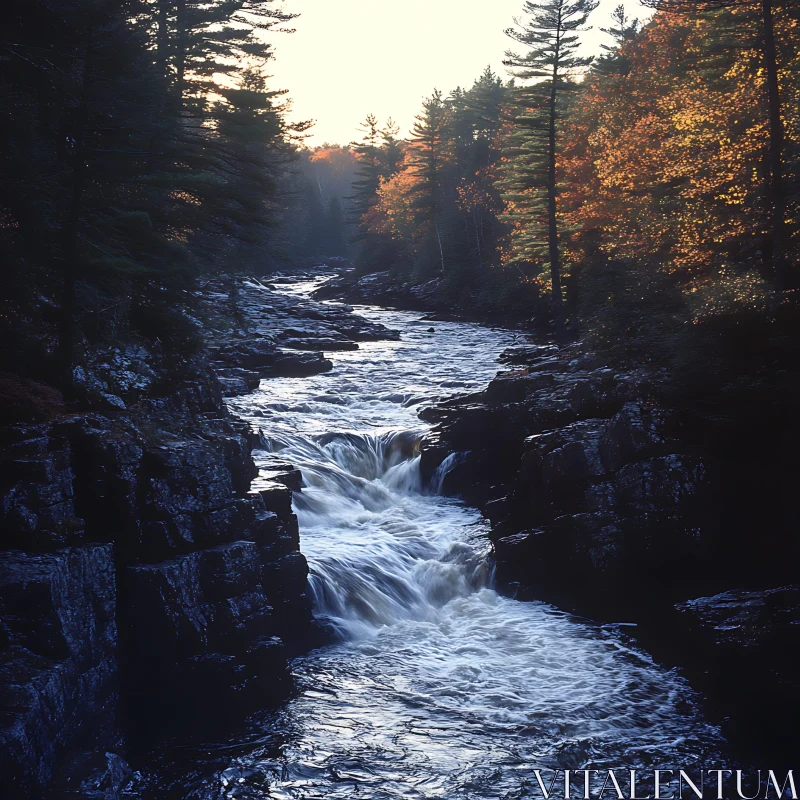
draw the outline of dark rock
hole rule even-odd
[[[17,426],[5,431],[6,446],[0,459],[0,473],[3,477],[3,490],[0,499],[0,525],[3,531],[3,547],[39,552],[58,549],[71,544],[79,544],[83,541],[84,521],[78,516],[74,502],[73,472],[71,466],[69,443],[64,439],[55,435],[49,426]]]
[[[326,351],[330,352],[343,351],[354,351],[359,349],[358,343],[344,339],[338,339],[319,337],[304,337],[302,338],[289,338],[282,341],[282,345],[287,348],[305,351]]]
[[[276,513],[279,517],[284,518],[291,514],[292,498],[292,492],[290,488],[283,483],[266,481],[260,481],[255,484],[254,488],[258,491],[263,500],[266,510]]]
[[[223,388],[224,397],[234,397],[252,392],[259,387],[261,379],[261,374],[257,371],[255,371],[232,367],[233,368],[222,368],[217,370],[217,374],[220,382]]]
[[[484,395],[490,402],[511,403],[518,403],[528,398],[532,392],[552,386],[555,380],[553,374],[530,374],[527,370],[507,373],[499,373],[486,390]]]
[[[616,471],[628,463],[650,457],[662,451],[666,443],[665,429],[665,415],[662,410],[633,403],[629,403],[609,421],[599,441],[600,452],[605,468],[609,471]]]
[[[550,345],[534,345],[532,346],[519,346],[508,349],[501,354],[499,361],[504,364],[521,365],[529,366],[558,351],[557,347]]]
[[[53,775],[59,759],[78,737],[91,739],[101,747],[117,740],[116,719],[118,701],[117,642],[114,568],[111,545],[98,545],[66,550],[44,556],[12,552],[0,553],[0,617],[3,621],[3,640],[0,650],[0,694],[3,698],[0,731],[0,787],[5,797],[24,797],[41,792]]]
[[[129,569],[127,618],[131,627],[133,656],[136,664],[134,691],[142,704],[140,712],[148,726],[173,726],[196,721],[192,709],[201,708],[208,717],[224,719],[234,712],[241,713],[247,706],[248,699],[269,702],[285,697],[291,686],[282,649],[277,641],[271,649],[272,674],[255,674],[252,653],[265,638],[281,633],[286,620],[276,620],[275,608],[279,606],[297,628],[297,619],[308,626],[304,560],[298,552],[274,561],[272,553],[253,541],[239,541],[193,553],[159,564]],[[254,659],[263,666],[265,659]]]
[[[576,380],[570,391],[569,399],[572,409],[580,418],[591,417],[605,417],[615,412],[619,406],[617,397],[614,391],[615,387],[612,381],[604,381],[591,378]]]
[[[800,586],[791,585],[761,590],[739,589],[678,604],[679,632],[684,644],[683,663],[717,709],[725,716],[724,729],[730,737],[752,739],[752,731],[757,730],[756,755],[760,758],[793,758],[800,741],[794,720],[800,708],[800,685],[796,665],[800,652]]]
[[[265,578],[267,591],[285,598],[297,597],[305,593],[307,587],[308,565],[305,557],[300,553],[290,553],[265,567]]]
[[[62,766],[50,789],[48,796],[56,797],[62,800],[121,800],[124,790],[130,783],[133,776],[133,771],[129,764],[120,756],[113,752],[92,751],[73,755],[67,764]]]
[[[296,354],[282,353],[277,355],[269,366],[262,368],[262,374],[269,377],[305,377],[330,371],[334,368],[332,362],[324,357],[322,352]]]
[[[683,517],[686,513],[688,504],[697,497],[707,476],[705,465],[700,458],[674,454],[625,466],[617,473],[613,481],[617,499],[626,514],[662,517]]]

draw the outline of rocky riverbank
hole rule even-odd
[[[250,390],[268,376],[311,374],[331,368],[323,349],[355,349],[360,341],[397,335],[341,309],[289,298],[254,283],[241,287],[233,298],[220,287],[207,287],[199,302],[207,344],[199,354],[179,363],[132,340],[89,354],[76,373],[77,401],[67,404],[48,387],[4,376],[1,389],[13,420],[2,428],[0,591],[0,790],[4,797],[115,798],[131,776],[130,755],[172,734],[201,731],[239,720],[250,711],[284,699],[293,691],[287,658],[321,641],[322,634],[313,620],[291,491],[300,489],[298,471],[275,456],[257,471],[251,453],[260,436],[230,414],[223,398]]]
[[[660,659],[684,666],[697,686],[706,692],[732,740],[749,757],[791,755],[799,739],[791,720],[800,706],[800,686],[793,660],[800,647],[800,593],[795,574],[797,551],[792,504],[784,493],[791,439],[777,440],[783,417],[757,421],[729,406],[683,407],[668,405],[668,376],[653,368],[612,369],[578,345],[565,348],[536,344],[506,352],[506,367],[485,391],[425,410],[423,416],[437,425],[423,446],[422,470],[429,481],[435,475],[444,490],[480,507],[491,522],[498,583],[520,599],[543,599],[594,619],[635,624],[629,630]]]
[[[479,281],[469,285],[453,280],[447,275],[440,275],[420,283],[390,272],[380,272],[361,275],[352,269],[339,269],[339,274],[324,284],[316,293],[317,298],[341,300],[351,303],[383,306],[427,313],[438,319],[462,319],[510,326],[522,323],[533,325],[533,308],[539,301],[535,292],[528,290],[513,278],[505,284],[501,281],[488,285]]]

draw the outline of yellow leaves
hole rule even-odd
[[[173,200],[182,202],[188,205],[198,206],[202,205],[203,201],[195,195],[185,190],[178,190],[169,192],[168,196]]]
[[[378,201],[364,219],[370,229],[378,233],[389,236],[395,239],[412,238],[413,226],[413,210],[409,192],[414,186],[415,178],[407,168],[400,171],[388,179],[382,179],[378,191]]]
[[[490,208],[492,204],[492,200],[487,191],[476,182],[469,182],[463,181],[456,189],[457,196],[456,203],[460,210],[468,213]]]
[[[602,230],[601,248],[612,256],[648,259],[687,274],[705,274],[726,251],[737,252],[753,244],[763,222],[763,162],[768,140],[764,78],[758,50],[745,49],[733,52],[731,65],[722,75],[696,66],[708,57],[712,34],[707,21],[686,22],[680,15],[657,15],[633,49],[633,67],[624,89],[599,79],[586,86],[576,118],[570,124],[562,162],[564,181],[562,195],[565,223],[580,230]],[[784,86],[787,136],[800,138],[800,83],[788,80],[800,67],[800,57],[795,46],[793,60],[787,61]],[[580,239],[570,245],[573,257],[580,258]]]

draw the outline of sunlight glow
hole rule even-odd
[[[392,116],[401,126],[401,136],[407,133],[423,99],[436,87],[447,93],[458,86],[469,87],[488,64],[499,74],[508,77],[502,63],[505,51],[516,44],[503,34],[523,8],[523,0],[404,0],[403,4],[383,0],[288,0],[285,10],[302,14],[293,24],[297,33],[274,37],[276,60],[270,66],[273,87],[288,89],[293,102],[292,120],[316,119],[308,144],[336,143],[345,144],[358,137],[358,125],[371,112],[382,120]],[[587,52],[600,53],[600,45],[609,38],[598,29],[608,26],[610,15],[620,0],[602,0],[589,22],[594,28],[583,35]],[[624,0],[629,13],[644,20],[653,13],[634,0]]]

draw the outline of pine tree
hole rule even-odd
[[[635,39],[641,27],[638,19],[631,19],[627,14],[623,5],[618,5],[612,14],[612,25],[608,28],[601,28],[602,32],[612,37],[613,45],[601,44],[604,53],[598,57],[592,66],[594,73],[604,75],[627,75],[630,70],[630,59],[623,50],[624,46]]]
[[[539,83],[532,86],[514,87],[510,90],[505,123],[501,136],[502,156],[497,184],[504,204],[503,220],[510,229],[509,243],[503,255],[506,263],[513,264],[526,275],[537,271],[541,263],[547,262],[549,255],[548,228],[548,97],[547,84]]]
[[[463,112],[469,126],[467,142],[462,146],[457,165],[460,180],[457,190],[457,203],[465,218],[463,227],[467,233],[467,252],[464,257],[477,266],[486,266],[493,256],[500,231],[500,226],[497,218],[502,206],[498,190],[495,184],[495,165],[499,156],[499,134],[501,127],[504,107],[508,101],[508,89],[491,68],[487,67],[471,88],[464,93]]]
[[[369,114],[361,125],[362,137],[360,142],[352,144],[358,163],[356,177],[353,182],[350,196],[346,199],[350,200],[354,223],[359,224],[363,216],[375,202],[377,198],[377,192],[384,169],[381,147],[382,134],[378,120],[373,114]]]
[[[257,258],[263,258],[272,238],[277,214],[273,210],[275,187],[279,176],[294,156],[288,141],[288,134],[293,128],[284,121],[281,105],[275,102],[283,93],[268,90],[265,76],[256,69],[243,71],[235,88],[219,87],[217,91],[224,100],[214,106],[211,113],[221,142],[217,147],[216,190],[205,205],[205,212],[213,213],[215,234],[223,234],[232,244],[230,257],[220,260],[221,268],[233,260],[242,268]]]
[[[560,243],[557,204],[559,101],[561,93],[573,87],[571,80],[576,70],[590,65],[594,58],[578,56],[579,32],[584,29],[589,15],[598,5],[598,0],[547,0],[541,4],[527,0],[524,7],[528,20],[515,20],[517,26],[507,30],[507,35],[529,49],[521,55],[508,51],[506,63],[515,70],[514,74],[523,80],[546,79],[549,91],[547,110],[547,164],[548,248],[552,286],[553,313],[557,338],[564,340],[565,324],[562,290]],[[539,129],[539,120],[534,119],[534,129]]]
[[[420,225],[426,234],[422,266],[423,271],[427,272],[434,262],[438,262],[442,274],[446,274],[445,239],[443,228],[448,164],[452,153],[452,111],[445,102],[441,92],[437,90],[423,102],[423,109],[416,119],[409,148],[408,169],[414,181],[409,193]]]
[[[157,90],[143,32],[133,23],[142,7],[136,2],[65,2],[55,11],[46,2],[16,3],[7,15],[0,59],[5,60],[1,91],[7,101],[2,130],[2,150],[8,165],[1,198],[10,268],[4,276],[10,290],[17,282],[16,267],[26,270],[25,279],[37,282],[37,291],[59,298],[58,331],[53,378],[69,393],[76,356],[75,334],[79,290],[90,280],[115,293],[114,283],[130,277],[158,274],[160,259],[171,246],[152,230],[150,217],[142,208],[141,187],[136,182],[156,154],[150,150],[159,130]],[[83,328],[90,331],[92,320],[84,320]]]
[[[493,159],[491,151],[501,127],[504,107],[508,98],[508,89],[499,76],[495,75],[491,67],[487,66],[481,76],[466,93],[465,100],[466,107],[470,112],[474,138],[476,145],[473,165],[475,169],[489,166]]]
[[[382,142],[381,144],[380,155],[382,163],[382,178],[387,179],[397,172],[401,160],[403,156],[403,148],[398,136],[400,128],[392,118],[389,118],[380,132]]]
[[[5,109],[0,126],[0,148],[5,178],[0,187],[0,225],[9,268],[3,271],[1,298],[15,308],[8,315],[0,313],[6,339],[15,340],[14,321],[35,313],[43,296],[58,305],[57,350],[49,356],[61,386],[69,391],[74,366],[95,337],[115,334],[128,325],[166,346],[171,322],[160,323],[160,333],[135,327],[153,319],[154,304],[173,319],[191,299],[192,280],[199,269],[209,269],[238,248],[263,246],[272,227],[274,180],[290,153],[289,141],[305,127],[284,124],[280,92],[267,91],[261,72],[272,51],[254,34],[257,28],[271,28],[290,18],[267,1],[233,0],[199,4],[193,0],[67,0],[58,4],[13,0],[0,39],[0,95]],[[2,352],[7,362],[16,351],[18,364],[38,363],[22,354],[26,344]],[[229,77],[220,85],[211,79],[218,66]]]

